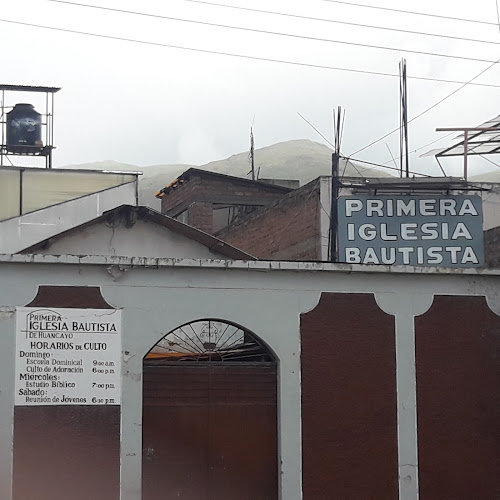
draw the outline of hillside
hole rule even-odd
[[[500,183],[500,170],[494,170],[492,171],[480,174],[473,176],[470,177],[469,180],[475,182],[483,182]]]
[[[331,149],[324,145],[308,140],[292,140],[255,150],[255,165],[260,178],[266,178],[299,179],[302,185],[321,175],[331,175]],[[107,161],[67,166],[63,168],[73,168],[106,170],[139,171],[143,172],[139,185],[139,191],[140,203],[159,211],[160,205],[159,200],[154,198],[154,194],[190,167],[194,167],[210,171],[242,177],[246,177],[250,169],[248,156],[248,152],[243,152],[222,160],[214,161],[201,166],[180,164],[155,165],[143,167],[111,161]],[[368,177],[392,177],[384,171],[356,164],[341,162],[340,172],[347,176],[355,177],[362,175]]]

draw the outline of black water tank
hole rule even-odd
[[[24,103],[18,103],[7,115],[6,139],[7,145],[7,150],[15,152],[27,152],[22,150],[27,146],[43,148],[43,144],[41,138],[41,115],[34,109],[33,105]]]

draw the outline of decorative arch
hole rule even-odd
[[[197,363],[229,362],[236,363],[271,363],[276,361],[276,357],[270,348],[257,336],[247,329],[233,323],[218,319],[208,318],[187,323],[171,331],[161,338],[145,356],[145,364],[152,365],[156,364]]]

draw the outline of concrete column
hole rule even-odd
[[[418,294],[402,290],[392,293],[376,293],[377,304],[386,312],[395,316],[396,344],[396,372],[397,394],[398,446],[398,462],[399,496],[400,500],[418,500],[419,496],[418,479],[418,453],[416,379],[414,317],[427,311],[433,300],[433,296]]]
[[[122,368],[122,390],[121,423],[120,470],[120,500],[141,500],[142,470],[142,356],[128,352],[125,348],[122,352],[123,357]]]
[[[279,464],[279,491],[281,500],[300,500],[302,496],[302,454],[300,368],[300,346],[299,319],[298,315],[289,313],[279,317],[283,320],[280,326],[288,335],[289,351],[283,350],[279,360],[278,385],[278,436],[279,450],[278,454]]]
[[[0,307],[0,336],[2,340],[2,347],[0,351],[0,469],[0,498],[4,500],[12,500],[12,483],[13,433],[14,389],[14,375],[15,351],[15,307]]]

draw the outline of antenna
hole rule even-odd
[[[339,172],[340,154],[343,126],[343,115],[341,106],[338,106],[337,110],[337,114],[335,117],[335,111],[333,116],[334,126],[334,151],[332,155],[331,197],[330,225],[329,244],[329,260],[333,262],[338,262],[338,246],[337,242],[338,228],[338,203],[339,191],[342,185],[341,181],[339,179]]]
[[[250,169],[252,180],[256,179],[255,171],[254,152],[254,141],[253,128],[253,124],[250,129],[250,144],[249,159],[251,167],[251,171]]]
[[[407,102],[407,82],[406,59],[402,58],[399,65],[400,83],[400,177],[403,177],[403,170],[407,179],[410,175],[409,168],[408,133],[408,125]]]

